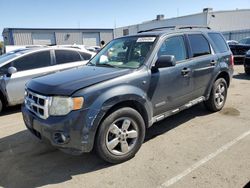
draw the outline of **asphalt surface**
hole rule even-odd
[[[243,72],[243,66],[239,65],[235,67],[235,74],[229,90],[227,101],[224,109],[220,112],[212,114],[206,111],[202,104],[196,106],[164,120],[154,125],[147,130],[145,142],[135,157],[129,161],[116,165],[109,165],[98,158],[94,153],[86,154],[79,156],[71,156],[46,145],[38,140],[26,130],[22,118],[19,107],[9,108],[0,118],[0,187],[36,187],[40,186],[53,187],[139,187],[147,188],[158,187],[223,187],[228,188],[247,187],[250,179],[250,76],[246,76]]]

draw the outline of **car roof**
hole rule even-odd
[[[177,33],[193,33],[197,32],[204,33],[213,32],[217,32],[205,27],[199,28],[193,27],[195,28],[193,28],[186,27],[182,29],[168,28],[165,29],[163,28],[149,30],[141,31],[138,33],[133,35],[125,36],[123,37],[141,37],[146,36],[159,37],[165,35]],[[122,36],[121,38],[123,38]]]
[[[67,47],[51,46],[48,46],[44,47],[35,47],[23,48],[14,50],[10,52],[7,53],[16,53],[20,54],[20,55],[29,53],[42,51],[46,50],[50,50],[54,49],[63,50],[74,51],[83,52],[91,54],[91,53],[80,50],[82,49],[74,48]]]

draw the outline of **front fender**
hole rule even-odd
[[[101,117],[103,117],[111,108],[119,103],[127,101],[135,101],[139,102],[141,106],[143,106],[147,114],[147,119],[151,120],[152,116],[153,116],[152,103],[148,99],[146,93],[141,89],[137,87],[129,85],[122,85],[118,86],[108,90],[99,96],[94,102],[91,106],[91,108],[100,110]],[[99,121],[98,124],[100,123]]]
[[[90,141],[90,149],[92,149],[94,144],[95,136],[99,126],[103,118],[110,109],[116,105],[122,102],[129,101],[135,101],[139,102],[142,107],[143,105],[145,112],[146,110],[148,122],[147,123],[148,126],[152,125],[152,121],[151,121],[153,114],[152,106],[151,102],[147,99],[147,95],[143,91],[143,90],[134,86],[126,85],[121,85],[116,87],[115,87],[104,92],[99,96],[96,99],[92,104],[92,105],[88,107],[88,117],[87,125],[83,126],[86,128],[83,130],[83,135],[85,135],[82,141],[85,142]]]

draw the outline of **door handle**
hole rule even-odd
[[[212,60],[210,63],[211,66],[215,66],[217,63],[217,61],[216,60]]]
[[[181,73],[183,76],[187,76],[191,71],[191,69],[189,68],[183,68],[181,72]]]

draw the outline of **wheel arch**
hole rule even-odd
[[[7,98],[6,97],[1,89],[0,90],[0,98],[3,104],[3,106],[7,106],[8,104]]]
[[[231,79],[230,81],[230,74],[226,71],[222,71],[218,73],[213,80],[209,86],[206,93],[206,98],[208,99],[210,95],[213,85],[216,80],[220,78],[224,78],[227,84],[227,87],[229,87]]]

